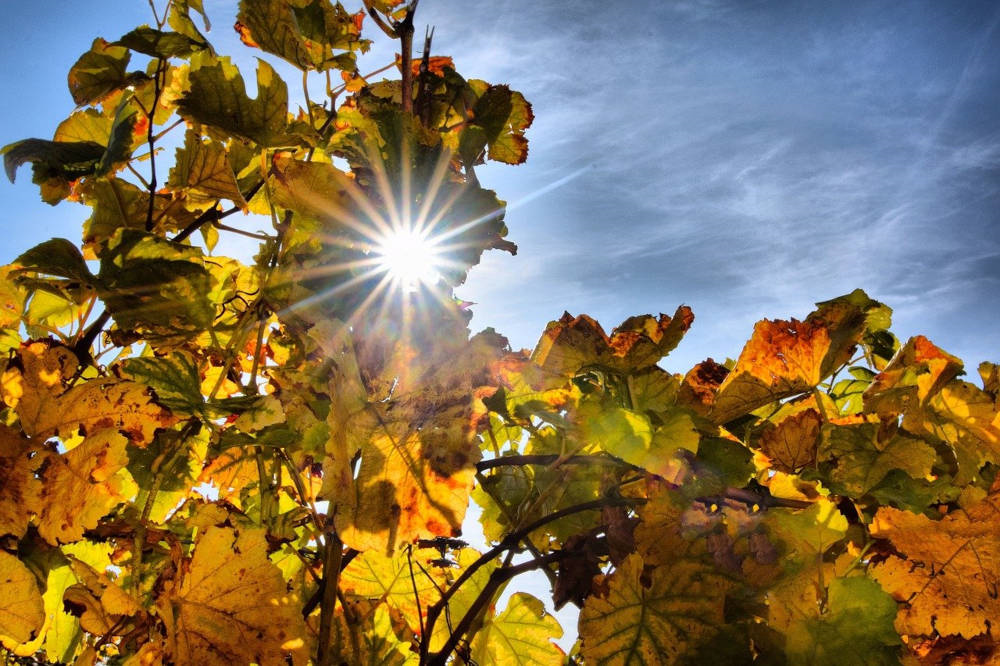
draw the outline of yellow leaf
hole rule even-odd
[[[504,611],[489,620],[477,634],[471,646],[473,659],[481,666],[544,665],[558,666],[564,663],[565,653],[551,640],[561,637],[563,632],[557,620],[546,612],[541,601],[526,593],[515,593],[510,598]]]
[[[174,663],[227,666],[231,664],[256,662],[264,666],[284,663],[289,655],[297,665],[305,662],[305,633],[300,601],[288,592],[280,570],[267,558],[267,545],[263,529],[234,529],[210,527],[202,535],[196,544],[192,558],[181,563],[178,577],[157,599],[157,610],[167,629],[167,652]]]
[[[0,535],[9,534],[19,538],[23,536],[27,528],[33,507],[37,505],[37,498],[41,488],[41,483],[34,474],[39,462],[31,455],[31,442],[22,437],[20,433],[4,425],[0,425]]]
[[[45,341],[35,341],[23,346],[20,356],[22,366],[21,395],[16,408],[24,433],[33,438],[45,438],[53,436],[69,437],[82,428],[87,434],[108,428],[121,431],[140,446],[151,442],[156,429],[172,426],[177,420],[168,410],[155,402],[149,388],[136,382],[102,378],[80,383],[67,390],[65,383],[77,369],[78,362],[74,354],[68,348]]]
[[[96,527],[99,521],[119,503],[130,498],[134,485],[129,478],[122,478],[118,473],[128,462],[125,437],[113,430],[104,430],[85,439],[82,444],[63,454],[46,451],[39,454],[42,458],[39,474],[42,481],[42,487],[35,508],[39,533],[51,544],[69,543],[83,538],[84,531]]]
[[[17,558],[4,551],[0,551],[0,643],[8,649],[13,649],[20,644],[33,640],[43,625],[45,618],[44,603],[34,576]]]
[[[879,509],[870,528],[873,536],[890,540],[898,553],[872,569],[872,576],[902,604],[895,623],[900,633],[914,635],[959,635],[968,639],[987,632],[1000,625],[1000,530],[997,525],[1000,514],[1000,496],[992,495],[965,510],[954,511],[938,521],[904,511],[886,507]]]
[[[961,360],[941,350],[923,336],[914,336],[900,349],[883,371],[878,374],[863,395],[865,410],[887,415],[897,414],[924,404],[946,384],[962,372],[963,366]]]

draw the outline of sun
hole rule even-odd
[[[375,244],[374,252],[379,270],[387,274],[388,278],[402,290],[408,292],[416,291],[420,286],[431,286],[439,281],[443,258],[437,243],[425,234],[413,228],[403,228],[390,231]]]

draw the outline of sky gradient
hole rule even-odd
[[[697,316],[692,331],[664,366],[679,373],[705,357],[735,357],[759,318],[805,317],[814,304],[860,287],[895,309],[894,329],[902,339],[921,332],[974,367],[982,360],[1000,361],[1000,7],[992,2],[886,2],[812,3],[693,0],[617,3],[510,0],[422,0],[416,24],[436,26],[434,53],[451,55],[464,76],[511,84],[535,105],[527,165],[486,167],[479,177],[511,204],[506,221],[520,252],[515,258],[495,251],[473,273],[458,294],[477,303],[473,327],[495,326],[517,347],[532,347],[547,322],[566,311],[593,315],[609,329],[629,315],[690,305]],[[112,39],[150,18],[148,5],[138,0],[8,3],[2,11],[12,29],[0,49],[0,85],[6,93],[0,143],[33,136],[47,138],[73,107],[63,83],[67,69],[97,34]],[[1,184],[6,224],[5,261],[52,235],[77,239],[88,209],[74,204],[42,205],[25,167],[15,185]],[[235,1],[205,0],[215,28],[207,35],[223,54],[241,49],[245,72],[252,67],[251,52],[238,46],[232,29]],[[366,60],[374,70],[390,57],[381,49]]]

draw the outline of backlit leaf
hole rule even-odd
[[[1000,623],[1000,533],[996,528],[1000,507],[1000,497],[992,495],[965,510],[955,511],[936,521],[924,516],[886,507],[879,509],[871,528],[873,536],[889,540],[898,553],[872,569],[872,575],[901,605],[896,623],[900,633],[915,635],[959,635],[967,639],[989,631]]]
[[[127,439],[114,430],[104,430],[89,436],[78,446],[62,454],[45,452],[38,472],[43,486],[38,495],[38,503],[34,508],[39,533],[51,544],[74,542],[82,538],[85,530],[94,528],[105,515],[121,502],[129,499],[136,488],[129,478],[117,473],[129,462],[126,452]]]
[[[297,665],[305,662],[304,627],[301,614],[301,602],[288,592],[280,570],[267,558],[267,546],[262,529],[236,529],[209,527],[198,540],[190,560],[185,559],[177,577],[157,600],[157,608],[167,630],[168,651],[174,663],[217,665],[221,666],[236,663],[281,664],[289,655]]]
[[[914,336],[900,349],[889,364],[876,376],[871,386],[864,392],[865,409],[883,414],[897,414],[923,404],[934,395],[948,382],[962,372],[963,365],[960,360],[938,348],[923,336]]]
[[[34,473],[39,461],[33,460],[32,443],[15,430],[4,425],[0,425],[0,535],[9,534],[19,538],[23,536],[28,526],[30,516],[37,504],[41,483]]]
[[[34,576],[16,557],[4,551],[0,551],[0,618],[0,643],[10,650],[33,639],[44,623],[45,617],[43,600]]]
[[[121,46],[150,56],[163,58],[186,57],[195,51],[204,49],[208,45],[204,42],[197,41],[183,34],[159,30],[143,25],[123,35],[113,46]]]
[[[923,441],[897,433],[883,433],[875,424],[860,424],[845,426],[828,426],[824,430],[819,452],[819,461],[833,463],[830,478],[835,484],[841,484],[852,496],[859,497],[880,483],[891,470],[898,469],[917,479],[928,476],[937,458],[935,450]]]
[[[70,70],[68,78],[69,89],[75,103],[80,106],[97,102],[111,93],[127,85],[129,78],[125,71],[130,59],[130,54],[127,48],[110,44],[103,39],[99,38],[93,42],[91,49],[80,57]]]
[[[252,140],[264,146],[288,145],[286,136],[288,105],[287,86],[266,61],[259,61],[257,71],[257,99],[247,97],[244,81],[239,71],[228,58],[216,57],[202,53],[194,55],[189,76],[190,88],[177,102],[180,114],[188,120],[213,126],[233,136]]]
[[[471,645],[473,659],[482,666],[547,665],[557,666],[563,663],[566,655],[551,640],[560,638],[563,632],[557,620],[545,611],[542,602],[526,593],[516,593],[511,596],[505,609],[487,622],[479,631]]]
[[[189,200],[191,204],[201,204],[205,207],[211,207],[217,199],[228,199],[241,206],[246,206],[224,146],[210,139],[204,140],[195,131],[187,131],[183,147],[177,149],[174,166],[171,170],[167,185]]]
[[[714,405],[709,415],[715,423],[724,423],[775,400],[811,390],[822,378],[821,366],[830,349],[830,337],[825,325],[789,320],[762,320],[755,325],[753,335],[744,348],[735,366],[720,385]]]
[[[279,56],[302,69],[326,70],[332,66],[342,69],[353,69],[353,57],[335,56],[334,50],[351,51],[360,49],[366,51],[369,43],[360,39],[360,30],[353,15],[349,14],[339,2],[335,4],[327,0],[309,0],[293,3],[280,0],[242,0],[237,25],[247,32],[241,34],[245,42],[250,38],[252,45]]]
[[[822,420],[820,414],[816,410],[808,409],[788,417],[781,421],[775,426],[763,430],[760,439],[761,450],[770,458],[776,469],[787,472],[795,472],[815,462]]]
[[[632,554],[603,584],[604,593],[591,594],[581,611],[579,627],[586,663],[600,665],[618,665],[673,664],[714,634],[723,623],[725,596],[730,583],[713,569],[696,562],[683,560],[666,567],[656,567],[644,572],[642,558]]]

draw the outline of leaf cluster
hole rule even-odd
[[[487,159],[515,165],[525,160],[532,107],[510,87],[461,78],[447,56],[412,56],[414,1],[370,0],[356,13],[328,0],[243,0],[235,25],[245,45],[260,52],[254,98],[237,64],[213,50],[201,0],[172,0],[155,20],[110,42],[99,38],[72,68],[67,82],[77,108],[48,139],[28,138],[2,150],[9,178],[28,163],[45,202],[73,201],[89,209],[78,241],[52,238],[0,269],[0,647],[7,662],[152,664],[438,664],[957,663],[996,659],[1000,428],[998,366],[981,365],[982,387],[961,380],[962,362],[918,336],[901,345],[889,330],[891,310],[859,291],[820,304],[804,321],[761,320],[736,361],[705,360],[681,376],[660,367],[693,323],[692,311],[631,317],[608,334],[591,317],[566,315],[548,326],[534,351],[514,352],[494,330],[469,335],[467,309],[451,293],[486,249],[516,250],[505,238],[504,203],[480,184],[475,169]],[[376,258],[379,241],[414,220],[428,236],[448,242],[440,280],[413,293],[393,286]],[[579,642],[568,657],[554,642],[564,631],[537,598],[520,591],[500,602],[511,580],[536,569],[550,578],[554,605],[580,605]],[[359,56],[369,50],[366,22],[400,43],[400,58],[370,75],[358,71]],[[486,545],[480,553],[459,538],[470,502],[479,504]],[[299,108],[279,71],[290,67],[303,77]]]

